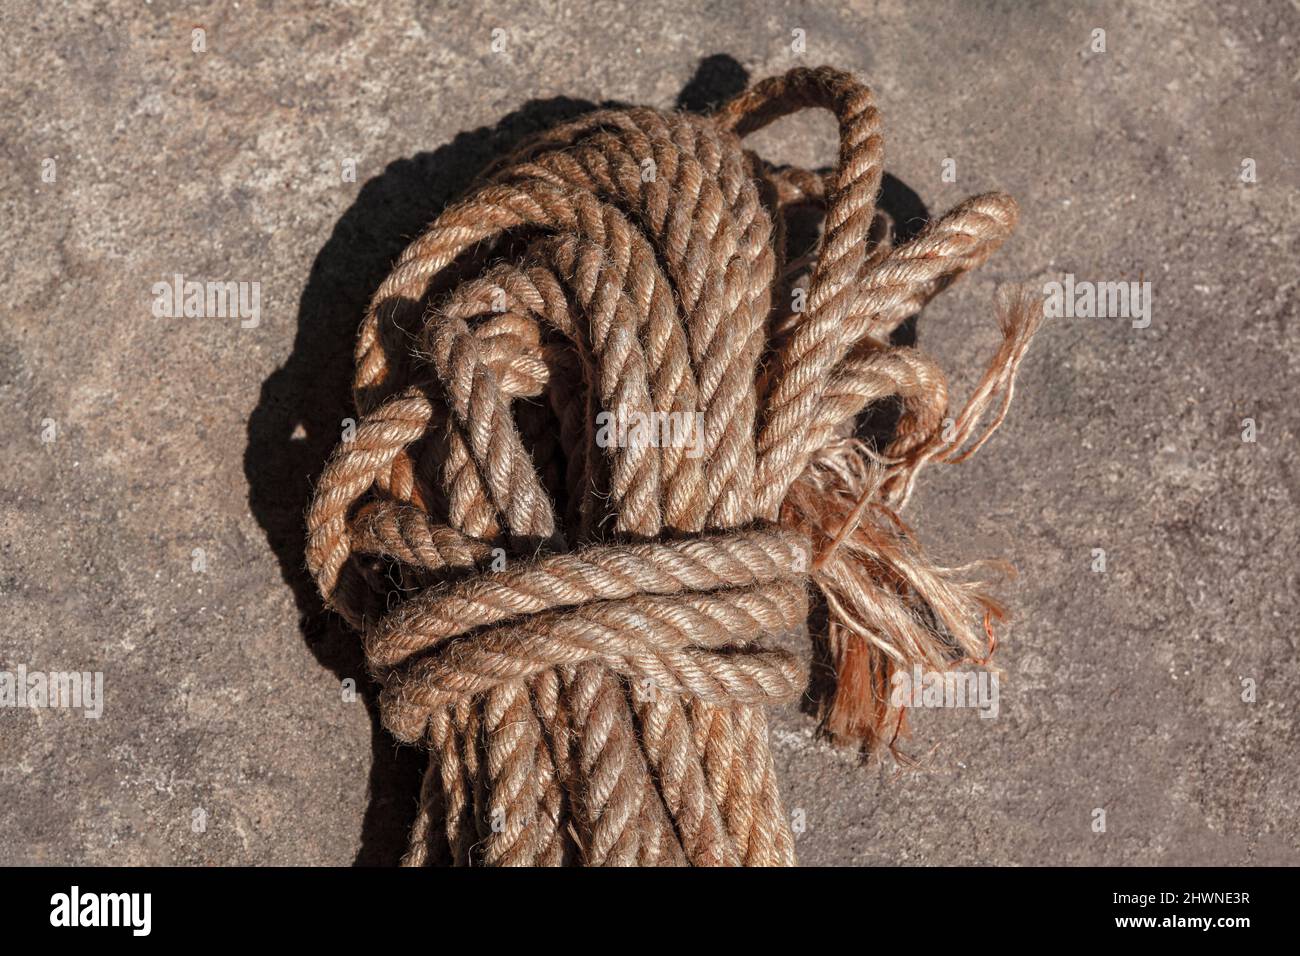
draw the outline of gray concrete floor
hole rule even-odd
[[[0,708],[0,863],[391,863],[411,810],[419,760],[377,731],[367,702],[344,703],[339,680],[362,675],[355,640],[321,617],[301,572],[301,510],[345,409],[350,340],[367,294],[401,246],[504,143],[597,101],[695,105],[799,63],[856,69],[874,86],[886,121],[887,167],[937,214],[971,193],[1002,188],[1023,204],[1020,232],[984,270],[945,293],[920,319],[920,342],[968,389],[997,339],[990,302],[997,282],[1062,278],[1152,282],[1152,325],[1138,330],[1122,319],[1051,319],[1030,351],[1007,425],[972,463],[928,472],[910,515],[925,541],[949,562],[1003,554],[1019,567],[997,720],[958,710],[921,713],[909,750],[924,757],[923,771],[873,769],[813,738],[813,722],[796,707],[775,714],[773,743],[789,807],[806,811],[799,853],[806,864],[1300,863],[1296,598],[1300,461],[1297,449],[1297,4],[1291,3],[700,4],[696,2],[555,4],[7,4],[0,46],[0,282],[1,669],[103,671],[104,716]],[[173,276],[261,282],[261,321],[154,318],[151,287]],[[757,146],[775,159],[818,165],[833,158],[833,126],[808,115],[763,132]],[[806,53],[791,52],[792,30],[806,31]],[[1257,442],[1242,441],[1244,418],[1258,423]],[[1095,548],[1106,550],[1106,573],[1091,570]],[[1242,183],[1243,160],[1253,159],[1258,181]],[[1106,30],[1106,52],[1090,50],[1096,28]],[[956,160],[956,183],[942,180],[944,159]],[[355,158],[357,183],[339,176]]]

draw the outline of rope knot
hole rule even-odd
[[[455,583],[428,588],[382,618],[364,635],[368,662],[382,683],[381,706],[385,726],[402,741],[416,742],[424,736],[429,720],[438,712],[509,682],[527,681],[548,670],[597,662],[628,679],[634,694],[651,699],[660,693],[689,697],[718,707],[784,702],[798,695],[805,683],[804,669],[793,653],[764,643],[805,630],[808,605],[806,583],[810,562],[807,538],[779,528],[760,528],[672,541],[593,546],[572,553],[548,555],[513,567],[479,573]]]

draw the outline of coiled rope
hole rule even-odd
[[[867,745],[893,741],[903,714],[889,699],[889,677],[899,668],[986,662],[1000,610],[966,569],[933,566],[898,515],[926,463],[968,458],[1000,423],[1041,309],[1024,293],[1001,298],[1002,345],[966,405],[950,419],[945,375],[920,350],[890,345],[891,332],[958,276],[984,262],[1013,230],[1017,206],[1001,193],[973,197],[896,247],[887,216],[876,209],[883,169],[880,117],[869,90],[847,73],[820,67],[764,80],[709,117],[637,108],[600,110],[541,135],[492,171],[408,247],[376,294],[358,336],[354,393],[360,424],[329,460],[308,513],[308,563],[326,603],[361,631],[388,730],[431,751],[406,864],[773,865],[794,863],[794,843],[775,779],[764,708],[804,693],[806,668],[779,638],[807,633],[811,595],[839,685],[822,718],[831,735]],[[828,109],[839,123],[839,161],[827,174],[771,166],[741,146],[743,137],[804,107]],[[790,251],[789,213],[807,207],[825,214],[814,252]],[[854,437],[858,414],[884,403],[897,407],[897,424],[882,442]]]

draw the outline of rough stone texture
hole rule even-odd
[[[957,285],[920,318],[919,341],[952,370],[957,394],[970,387],[997,340],[990,302],[999,281],[1150,280],[1154,321],[1143,330],[1122,319],[1052,319],[1031,350],[1007,425],[971,464],[928,471],[910,515],[925,541],[951,562],[1004,554],[1022,571],[1008,595],[1018,616],[997,657],[1004,669],[997,720],[958,710],[921,712],[909,748],[924,771],[874,770],[814,739],[812,719],[793,707],[774,716],[774,745],[789,806],[805,810],[804,863],[1300,863],[1297,659],[1297,250],[1297,5],[1152,3],[871,5],[531,4],[42,4],[8,3],[0,48],[1,372],[2,669],[104,671],[108,703],[100,721],[58,711],[0,709],[0,863],[392,863],[412,810],[420,759],[376,731],[370,705],[343,702],[339,680],[363,675],[355,640],[322,618],[301,571],[301,509],[343,417],[351,337],[366,297],[401,246],[503,143],[601,100],[701,107],[751,78],[822,61],[859,71],[874,86],[886,120],[888,169],[937,213],[978,190],[1006,189],[1023,204],[1020,232],[980,274]],[[261,325],[245,330],[237,319],[154,318],[152,285],[173,275],[261,283]],[[756,145],[775,158],[817,165],[833,157],[833,125],[808,115],[762,133]],[[806,30],[807,53],[791,53],[792,29]],[[1093,28],[1106,29],[1106,52],[1090,51]],[[1257,183],[1239,179],[1245,157],[1256,160]],[[191,52],[194,27],[206,30],[206,53]],[[1243,418],[1258,422],[1257,442],[1242,441]],[[505,52],[490,52],[493,28],[505,29]],[[1092,572],[1093,548],[1106,550],[1106,573]],[[956,159],[956,183],[941,180],[943,159]],[[1094,808],[1106,810],[1106,833],[1093,832]],[[1242,677],[1255,681],[1257,700],[1244,703]],[[355,158],[357,183],[339,174]]]

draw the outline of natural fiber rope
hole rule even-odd
[[[824,67],[762,81],[709,118],[637,108],[601,110],[535,138],[413,241],[377,292],[358,336],[354,393],[361,423],[329,460],[308,515],[308,564],[327,603],[362,632],[386,727],[401,741],[426,744],[431,754],[406,864],[793,864],[794,844],[775,781],[764,707],[799,697],[807,683],[803,665],[776,640],[807,630],[810,579],[827,611],[815,638],[827,641],[839,683],[823,725],[841,740],[893,743],[903,716],[889,701],[889,676],[899,667],[986,663],[1000,609],[965,572],[931,565],[897,515],[926,462],[968,457],[1000,422],[1040,310],[1023,294],[1002,300],[1003,345],[966,406],[949,421],[945,375],[921,351],[889,345],[890,332],[958,276],[985,261],[1012,231],[1017,207],[1000,193],[970,199],[897,248],[877,203],[883,169],[880,119],[869,90],[847,74]],[[839,122],[839,161],[828,174],[772,167],[741,147],[741,137],[808,106],[830,110]],[[789,252],[788,214],[798,206],[824,212],[822,236],[812,255]],[[883,448],[853,437],[858,414],[892,400],[900,417]],[[653,425],[626,440],[600,441],[602,411]],[[998,402],[994,423],[976,436],[980,416]]]

